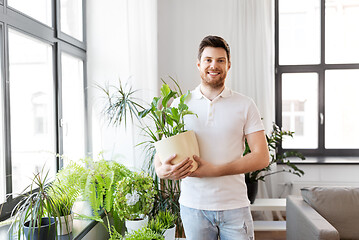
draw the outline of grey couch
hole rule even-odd
[[[325,240],[354,239],[359,239],[359,187],[313,187],[302,189],[302,196],[287,196],[286,215],[286,220],[287,228],[286,230],[287,240],[312,240],[316,239]]]

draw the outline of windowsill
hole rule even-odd
[[[94,221],[95,220],[74,219],[73,226],[73,232],[67,235],[58,236],[58,240],[79,240],[85,237],[87,233],[89,233],[91,229],[95,227],[98,222]],[[88,204],[89,203],[82,201],[78,201],[80,202],[76,202],[74,208],[74,212],[83,214],[87,215],[91,214],[91,209]],[[1,226],[0,224],[0,239],[9,239],[8,235],[10,234],[8,232],[10,225],[5,225]]]
[[[290,162],[296,164],[359,164],[359,156],[351,156],[353,157],[345,156],[342,157],[338,156],[328,156],[324,157],[320,156],[310,156],[303,160],[298,160],[298,158],[292,158],[294,159],[289,158]],[[282,164],[284,163],[280,163],[278,164]]]

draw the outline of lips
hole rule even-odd
[[[210,71],[207,73],[211,76],[216,76],[220,74],[220,72],[216,72]]]

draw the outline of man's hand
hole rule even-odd
[[[157,155],[155,157],[155,167],[157,175],[162,179],[166,179],[177,180],[182,179],[190,175],[191,173],[190,171],[192,167],[192,160],[189,159],[191,158],[187,158],[178,164],[172,165],[171,162],[176,156],[176,154],[174,154],[174,155],[167,159],[162,163]]]
[[[200,177],[198,178],[207,177],[215,177],[217,176],[217,172],[216,170],[217,166],[211,163],[206,161],[199,157],[195,155],[193,157],[196,162],[198,163],[198,168],[189,176],[192,177]]]

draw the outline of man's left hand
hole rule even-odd
[[[194,160],[198,163],[198,168],[192,173],[191,173],[190,177],[196,177],[200,178],[207,177],[216,177],[217,175],[217,171],[216,171],[218,166],[215,165],[207,161],[206,161],[199,157],[195,155],[193,156]]]

